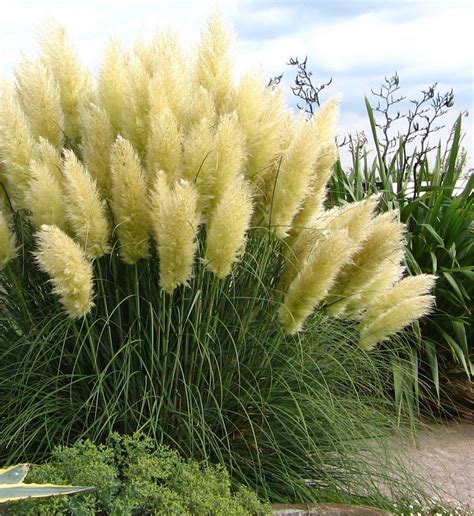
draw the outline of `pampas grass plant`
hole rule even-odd
[[[385,477],[400,494],[409,492],[408,484],[389,475],[364,439],[383,435],[393,427],[380,386],[386,379],[377,354],[364,351],[424,314],[433,304],[428,291],[433,279],[399,283],[404,233],[395,213],[377,216],[373,197],[341,210],[323,211],[325,189],[336,154],[333,138],[338,102],[332,99],[310,123],[284,106],[282,90],[268,88],[256,74],[245,75],[238,85],[232,78],[228,31],[219,16],[211,17],[195,56],[187,60],[174,36],[165,33],[126,52],[115,40],[108,49],[96,83],[79,62],[62,29],[52,25],[44,35],[39,60],[21,62],[14,83],[3,85],[0,101],[0,150],[3,199],[0,226],[0,424],[0,456],[11,459],[44,457],[53,445],[85,437],[106,441],[113,431],[128,433],[138,430],[194,456],[224,463],[233,475],[274,499],[364,499],[381,504],[386,499],[374,479]],[[380,281],[386,269],[392,280]]]

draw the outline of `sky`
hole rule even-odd
[[[322,94],[322,101],[339,93],[342,97],[338,132],[340,137],[363,130],[370,135],[364,104],[364,95],[370,95],[371,88],[377,89],[384,79],[397,71],[400,78],[401,93],[409,98],[419,98],[421,90],[436,82],[441,93],[454,89],[455,104],[444,120],[449,128],[462,110],[470,113],[464,122],[466,133],[464,145],[470,155],[469,166],[473,165],[474,143],[474,64],[471,44],[474,21],[474,2],[457,0],[300,0],[230,0],[226,1],[138,0],[3,0],[0,12],[0,74],[10,76],[21,54],[35,55],[37,34],[48,20],[55,20],[65,26],[83,62],[94,71],[99,69],[102,51],[112,36],[118,37],[129,47],[138,39],[148,39],[159,29],[174,28],[186,50],[192,51],[208,16],[217,10],[221,11],[233,27],[235,77],[258,68],[267,78],[284,73],[283,80],[288,92],[288,102],[295,103],[288,86],[294,81],[294,71],[286,64],[290,57],[308,58],[307,65],[312,72],[316,84],[332,78],[333,82]],[[449,132],[447,128],[438,134],[445,139]]]

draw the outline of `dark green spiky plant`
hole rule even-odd
[[[250,74],[235,87],[231,76],[226,29],[213,17],[191,69],[173,37],[163,35],[127,54],[114,43],[107,53],[97,86],[80,66],[59,29],[51,30],[39,61],[25,61],[16,74],[16,85],[5,87],[1,97],[0,150],[4,164],[5,203],[0,220],[0,327],[0,454],[9,460],[44,457],[56,443],[70,443],[81,437],[107,442],[112,432],[131,433],[138,430],[191,456],[224,464],[232,476],[274,500],[365,499],[374,504],[388,504],[384,482],[398,498],[413,496],[411,484],[400,478],[401,466],[391,472],[371,438],[382,438],[395,428],[382,387],[387,379],[379,353],[367,351],[430,309],[432,276],[402,279],[403,229],[393,214],[376,217],[374,197],[342,210],[322,211],[326,185],[336,156],[333,133],[337,101],[329,102],[312,122],[294,116],[282,103],[282,94]],[[338,320],[327,316],[325,310],[339,314]]]

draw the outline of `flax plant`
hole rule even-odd
[[[211,19],[193,59],[185,59],[175,37],[166,34],[126,51],[115,41],[109,47],[96,85],[80,63],[60,27],[44,36],[40,64],[22,64],[17,75],[20,91],[6,84],[1,95],[0,142],[2,192],[6,192],[0,222],[0,456],[12,459],[42,457],[56,444],[87,436],[105,442],[112,432],[141,431],[188,454],[226,464],[233,476],[275,500],[355,499],[384,504],[388,503],[375,481],[387,471],[372,464],[381,459],[363,439],[384,436],[393,426],[381,387],[385,379],[377,364],[378,354],[365,351],[424,314],[430,308],[432,277],[409,283],[390,269],[390,282],[379,281],[389,260],[402,261],[403,231],[394,214],[378,216],[374,197],[328,213],[323,206],[324,192],[334,158],[333,134],[338,101],[330,101],[320,117],[308,123],[284,105],[282,90],[267,88],[256,75],[245,76],[239,86],[232,80],[228,33],[218,16]],[[26,85],[29,91],[41,90],[52,116],[21,104]],[[52,117],[64,126],[64,140],[50,133]],[[391,477],[393,490],[408,493],[408,484]],[[367,288],[376,285],[380,295],[369,296]],[[394,315],[381,314],[388,302]]]

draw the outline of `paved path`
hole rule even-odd
[[[452,503],[460,502],[466,511],[474,513],[474,423],[451,423],[446,425],[438,425],[420,430],[415,443],[410,449],[410,462],[418,473],[436,486],[436,488],[428,488],[432,494]]]
[[[413,472],[427,482],[426,490],[440,501],[451,505],[458,510],[454,514],[461,515],[474,515],[474,423],[451,423],[446,425],[433,425],[420,429],[415,442],[407,446],[406,439],[402,441],[406,456],[406,460]],[[290,505],[274,505],[275,514],[279,516],[294,515],[336,515],[374,516],[388,513],[367,508],[351,508],[334,504],[314,506]],[[393,446],[397,446],[397,439]]]

